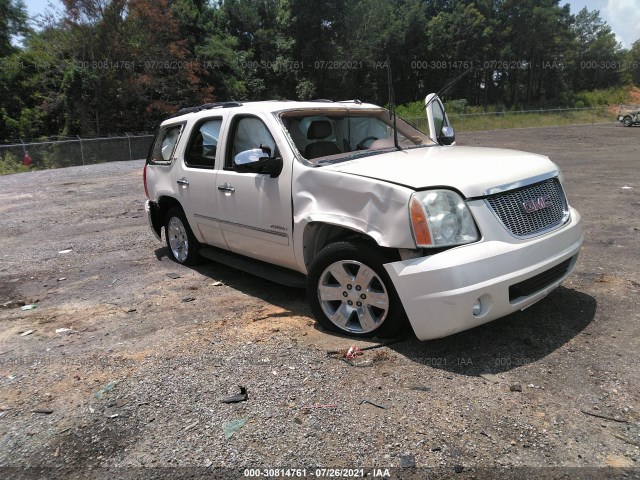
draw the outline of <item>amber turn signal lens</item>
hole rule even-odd
[[[421,205],[419,200],[415,197],[411,199],[410,210],[411,220],[416,243],[418,247],[428,246],[432,244],[431,236],[429,230],[427,221],[424,210]]]

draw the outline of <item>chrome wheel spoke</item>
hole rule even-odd
[[[343,287],[339,286],[325,285],[320,285],[318,291],[320,301],[344,301],[343,292]]]
[[[358,285],[364,289],[367,289],[371,283],[373,279],[377,277],[374,271],[365,265],[361,265],[357,273],[355,280],[355,284]]]
[[[365,331],[371,331],[378,327],[378,323],[372,314],[371,309],[366,305],[363,307],[358,309],[358,316],[359,322],[364,332]]]
[[[367,291],[366,296],[366,304],[376,307],[383,310],[387,310],[389,307],[389,300],[388,296],[386,292],[381,292]]]
[[[349,307],[346,303],[341,303],[339,308],[335,310],[333,314],[330,318],[333,323],[341,328],[346,329],[348,323],[350,319],[353,309]]]
[[[327,271],[340,285],[343,288],[354,280],[352,278],[345,269],[343,262],[339,262],[335,263],[328,268]]]

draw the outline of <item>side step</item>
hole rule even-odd
[[[230,252],[210,247],[202,247],[199,252],[203,257],[265,279],[287,286],[297,288],[306,288],[306,276],[299,272],[278,266]]]

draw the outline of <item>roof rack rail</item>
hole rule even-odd
[[[193,113],[205,110],[216,108],[231,108],[235,107],[242,106],[242,103],[233,101],[227,102],[219,102],[207,103],[199,106],[182,108],[173,114],[167,117],[167,119],[173,118],[179,116],[190,113]]]
[[[310,100],[310,102],[327,102],[334,103],[334,101],[330,99],[312,99],[314,100]]]
[[[343,100],[336,102],[339,103],[353,103],[359,105],[361,105],[363,102],[361,100],[357,99],[351,99],[347,100]]]

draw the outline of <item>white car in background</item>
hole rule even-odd
[[[282,284],[306,288],[311,310],[324,328],[361,337],[394,335],[408,322],[419,339],[433,339],[466,330],[530,306],[558,287],[574,268],[583,240],[581,217],[567,202],[560,169],[545,156],[508,150],[454,146],[454,133],[440,100],[431,94],[426,101],[430,134],[425,134],[398,118],[396,128],[389,112],[379,106],[352,101],[217,103],[183,110],[161,123],[144,170],[149,224],[159,240],[163,228],[171,256],[180,264],[192,265],[204,258],[226,264]]]

